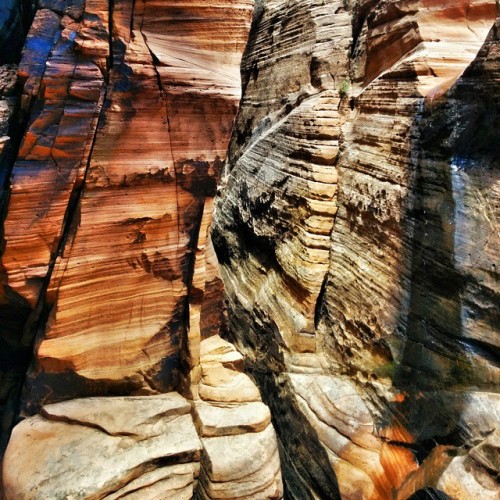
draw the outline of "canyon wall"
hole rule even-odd
[[[252,0],[183,1],[179,0],[40,0],[26,39],[17,71],[11,67],[12,79],[18,78],[18,115],[27,117],[17,153],[4,167],[7,181],[4,197],[0,316],[2,347],[2,431],[5,445],[15,423],[3,461],[3,486],[5,499],[32,498],[218,498],[282,497],[280,462],[270,414],[252,380],[243,373],[244,361],[233,345],[221,339],[225,318],[222,284],[209,235],[214,198],[241,93],[240,61],[248,36],[253,7]]]
[[[0,173],[1,186],[0,345],[2,493],[6,500],[61,498],[407,499],[412,498],[494,499],[498,497],[500,418],[498,335],[500,329],[499,222],[500,66],[498,5],[493,0],[40,0],[33,11],[30,2],[6,2],[0,21]]]
[[[498,335],[500,323],[498,257],[500,250],[498,229],[499,159],[498,11],[494,1],[270,1],[259,2],[242,66],[244,94],[230,146],[221,195],[216,205],[213,239],[221,265],[229,305],[230,339],[244,352],[249,370],[271,409],[278,437],[288,498],[409,498],[412,494],[445,494],[452,498],[496,498],[498,491],[498,430],[500,421]]]

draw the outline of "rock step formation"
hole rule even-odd
[[[149,491],[154,492],[151,498],[191,498],[198,475],[201,446],[190,413],[191,405],[176,392],[159,396],[143,397],[85,398],[45,406],[39,415],[24,420],[14,429],[10,444],[4,457],[3,470],[4,492],[6,499],[91,498],[120,498],[139,491],[149,498]]]
[[[5,499],[91,498],[108,500],[122,498],[222,499],[232,498],[245,499],[282,499],[282,483],[277,442],[268,407],[261,402],[257,388],[248,377],[237,370],[233,363],[242,358],[231,344],[216,336],[201,342],[202,368],[210,373],[222,365],[231,366],[222,378],[210,377],[212,391],[206,399],[199,389],[200,398],[191,402],[175,392],[161,395],[75,399],[42,407],[39,415],[27,418],[15,427],[4,458],[2,473]]]
[[[258,389],[249,377],[241,372],[241,356],[236,350],[233,345],[216,335],[201,342],[200,353],[202,376],[198,386],[199,399],[194,401],[195,420],[203,447],[200,476],[200,486],[197,492],[197,498],[204,499],[222,498],[275,499],[282,498],[283,491],[278,446],[268,407],[262,403]]]

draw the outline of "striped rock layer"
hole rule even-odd
[[[248,367],[272,413],[280,444],[286,494],[291,498],[393,498],[445,494],[458,499],[497,497],[499,415],[499,236],[498,103],[499,95],[498,10],[493,0],[338,1],[294,1],[270,0],[261,2],[255,12],[248,48],[243,59],[243,97],[230,146],[221,195],[216,202],[213,242],[219,258],[229,306],[230,338],[245,355]]]
[[[89,498],[282,498],[282,481],[276,437],[267,406],[262,403],[257,387],[243,371],[243,360],[233,346],[219,337],[224,325],[224,298],[215,254],[209,236],[214,198],[241,93],[240,61],[247,40],[253,6],[252,0],[183,1],[179,0],[40,0],[24,46],[18,70],[21,110],[28,120],[4,197],[4,215],[0,284],[0,333],[2,353],[2,423],[6,438],[19,415],[24,419],[13,429],[2,464],[3,495],[6,499]]]
[[[171,498],[320,499],[498,498],[500,416],[498,340],[499,324],[499,97],[498,6],[494,0],[39,0],[17,71],[11,65],[0,73],[1,179],[10,179],[1,198],[0,337],[2,430],[6,439],[15,423],[3,460],[1,476],[5,499],[88,498]],[[11,29],[30,16],[27,2],[6,2],[16,21],[0,34],[18,45],[19,32]]]

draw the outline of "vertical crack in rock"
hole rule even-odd
[[[27,2],[19,3],[7,2],[4,12],[11,12],[9,19],[0,18],[0,60],[2,64],[7,61],[15,64],[0,65],[0,257],[5,249],[4,224],[10,197],[10,176],[28,123],[29,113],[22,107],[21,88],[18,75],[18,64],[21,57],[21,43],[28,31],[31,20],[31,5]],[[24,311],[18,317],[9,322],[4,300],[0,300],[0,323],[4,325],[5,330],[0,333],[0,384],[3,388],[0,392],[0,460],[6,446],[17,404],[19,386],[24,376],[27,364],[27,353],[18,347],[11,337],[11,333],[18,334],[18,325],[23,321]],[[0,280],[3,281],[4,269],[0,262]],[[3,48],[8,48],[8,53],[3,52]],[[15,15],[15,20],[10,19]]]
[[[194,215],[194,224],[191,230],[191,236],[189,240],[184,257],[186,262],[184,271],[186,290],[186,296],[184,300],[182,322],[183,327],[180,336],[180,364],[179,369],[180,375],[176,388],[183,393],[189,393],[189,389],[185,387],[189,384],[189,350],[188,333],[191,327],[190,322],[190,298],[192,295],[192,286],[194,277],[195,263],[195,251],[197,247],[201,228],[203,211],[205,203],[204,201],[199,212]],[[173,172],[175,187],[177,208],[179,212],[181,211],[180,200],[180,191],[181,187],[172,142],[172,136],[173,132],[170,121],[170,114],[167,97],[167,90],[162,81],[158,68],[161,63],[149,45],[146,36],[143,32],[143,19],[140,26],[140,32],[146,46],[150,54],[158,86],[159,91],[162,97],[162,102],[165,109],[166,128],[168,132],[169,142],[169,150],[174,167]],[[177,222],[177,232],[181,235],[181,221],[179,216]]]
[[[69,79],[55,95],[78,94],[92,100],[92,85],[73,86],[78,69],[91,59],[106,76],[106,92],[94,141],[86,154],[86,170],[77,172],[75,190],[59,203],[65,210],[61,240],[49,238],[42,230],[37,235],[51,251],[46,268],[37,269],[41,283],[34,284],[13,258],[16,233],[11,219],[7,249],[9,278],[18,271],[17,289],[47,312],[27,377],[23,401],[25,413],[34,413],[15,426],[5,457],[2,477],[7,500],[25,496],[44,498],[48,496],[104,498],[282,498],[283,494],[278,446],[268,407],[262,403],[257,387],[242,371],[244,361],[233,345],[219,337],[224,325],[222,285],[209,236],[213,201],[240,93],[239,66],[253,2],[160,2],[87,0],[75,34],[74,23],[63,16],[61,42],[51,59],[69,50],[70,63],[74,40],[80,55],[77,66],[62,65],[60,77]],[[58,184],[68,168],[67,157],[55,146],[66,129],[72,145],[82,136],[78,123],[64,123],[66,109],[47,121],[49,96],[54,95],[49,74],[43,77],[45,103],[41,103],[25,144],[23,161],[33,161],[47,152],[59,178],[49,180],[41,191]],[[67,10],[68,2],[43,0],[45,7],[56,2],[58,12]],[[180,389],[193,401],[189,402],[177,393],[160,394]]]
[[[3,230],[0,306],[0,336],[15,367],[2,380],[3,427],[9,426],[35,334],[35,353],[24,384],[23,413],[35,414],[16,425],[6,453],[2,478],[7,499],[82,496],[95,498],[273,498],[328,498],[396,499],[419,498],[494,499],[498,496],[499,361],[498,196],[498,18],[498,1],[474,0],[392,2],[388,0],[257,0],[242,66],[243,92],[234,128],[240,85],[238,71],[252,5],[252,1],[39,0],[18,73],[23,81],[22,108],[30,118],[13,168]],[[211,213],[231,131],[221,195],[216,201],[212,237],[221,267],[215,259],[210,236]],[[224,280],[228,311],[222,299]]]
[[[4,414],[3,434],[8,436],[19,400],[20,393],[36,335],[42,331],[50,306],[46,304],[46,294],[55,264],[62,251],[73,223],[88,164],[88,150],[92,149],[93,131],[97,124],[97,114],[92,118],[94,110],[90,108],[89,129],[83,129],[83,139],[88,141],[90,132],[90,144],[83,143],[83,148],[74,150],[63,143],[65,134],[60,121],[64,118],[65,104],[55,92],[59,88],[68,99],[71,91],[76,102],[74,110],[85,108],[84,100],[78,101],[83,95],[73,83],[83,79],[81,72],[77,75],[78,61],[68,52],[67,45],[73,43],[76,36],[73,26],[78,26],[77,21],[68,17],[65,22],[53,11],[51,2],[46,2],[45,7],[38,11],[29,33],[19,70],[19,74],[23,81],[22,111],[32,118],[18,150],[16,162],[13,167],[9,211],[4,223],[4,236],[7,244],[3,256],[4,273],[3,280],[3,293],[7,300],[5,315],[7,320],[1,326],[6,329],[18,313],[17,324],[12,326],[13,348],[25,353],[23,360],[17,367],[17,379],[13,381],[9,405],[11,409]],[[26,283],[32,282],[34,290],[23,297],[27,289],[20,292],[19,283],[11,285],[7,280],[16,255],[13,260],[10,245],[21,249],[23,234],[18,241],[12,240],[12,229],[18,230],[26,225],[22,206],[18,203],[25,181],[23,176],[28,172],[43,183],[43,175],[56,180],[54,191],[63,189],[67,181],[66,204],[60,205],[58,219],[54,221],[55,231],[52,238],[44,236],[44,219],[48,216],[52,200],[56,199],[54,192],[39,215],[36,211],[39,207],[34,207],[36,219],[31,226],[46,249],[41,270],[35,272],[33,278],[27,278]],[[50,60],[54,62],[65,61],[71,69],[60,82],[54,76],[55,68],[45,64]],[[46,124],[37,121],[44,109],[52,109],[53,117],[48,111]],[[102,91],[98,89],[96,106],[102,105],[103,100]],[[68,163],[67,158],[74,154],[74,164]],[[34,198],[43,193],[32,190]],[[36,134],[40,134],[40,141],[37,146]],[[66,158],[60,152],[67,149]],[[3,331],[2,336],[8,336],[8,332]],[[43,108],[50,102],[50,107]],[[25,310],[15,311],[21,307]],[[74,85],[72,92],[70,85]]]
[[[175,160],[173,148],[172,143],[172,129],[170,123],[170,115],[167,102],[166,95],[166,90],[162,82],[161,77],[158,70],[158,64],[160,63],[157,57],[151,49],[147,41],[147,37],[143,34],[142,27],[143,22],[142,20],[140,29],[141,35],[148,50],[150,54],[159,90],[162,97],[163,104],[165,108],[166,114],[166,127],[168,132],[169,142],[169,150],[171,158],[173,164],[175,164]],[[176,173],[174,168],[175,183],[176,187],[176,199],[179,200],[178,185],[178,181],[176,177]],[[177,229],[180,234],[180,230],[181,232],[180,222],[178,218],[178,225]]]

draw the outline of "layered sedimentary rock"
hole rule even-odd
[[[18,71],[22,86],[22,107],[30,119],[12,171],[3,235],[5,242],[2,258],[2,336],[9,344],[6,353],[18,356],[17,379],[11,383],[5,429],[16,413],[20,389],[34,342],[34,353],[24,385],[21,407],[22,421],[14,428],[5,457],[2,474],[6,498],[80,497],[85,498],[229,498],[281,498],[282,484],[277,442],[269,413],[254,382],[243,372],[243,360],[233,346],[219,337],[225,320],[222,285],[209,235],[214,197],[241,92],[239,65],[248,34],[253,2],[228,0],[209,2],[159,1],[42,0],[29,31]]]
[[[202,377],[198,385],[191,390],[197,394],[194,401],[189,401],[176,392],[151,396],[83,398],[43,406],[39,415],[27,418],[15,427],[4,458],[2,471],[4,495],[7,499],[84,498],[115,499],[119,498],[184,499],[264,498],[280,499],[283,493],[278,446],[268,407],[261,401],[258,389],[248,376],[242,373],[243,358],[230,343],[215,335],[201,342],[200,354]]]
[[[28,35],[18,72],[23,84],[23,106],[32,113],[12,174],[8,212],[4,225],[5,250],[2,258],[6,337],[16,337],[14,349],[29,351],[33,335],[37,335],[36,355],[29,376],[25,407],[36,409],[37,404],[76,396],[172,390],[179,382],[180,350],[186,346],[189,314],[196,330],[190,350],[196,351],[204,328],[208,334],[218,333],[222,297],[219,279],[209,252],[208,228],[211,218],[211,205],[240,95],[239,63],[247,35],[252,2],[192,2],[116,2],[111,9],[106,0],[59,2],[47,0],[40,5]],[[194,357],[185,372],[199,364]],[[211,299],[203,303],[204,288]]]
[[[162,391],[171,389],[178,383],[179,355],[187,327],[185,317],[189,310],[189,295],[193,276],[195,251],[200,235],[210,221],[203,219],[205,200],[213,196],[239,93],[238,63],[244,43],[250,4],[236,5],[231,16],[218,29],[225,35],[206,43],[206,28],[219,18],[224,5],[194,5],[182,16],[176,2],[136,2],[133,10],[118,6],[113,27],[116,35],[110,56],[112,64],[104,109],[89,161],[84,192],[78,206],[78,230],[73,230],[56,264],[49,289],[49,300],[55,303],[44,337],[38,351],[32,390],[49,385],[43,381],[53,373],[69,372],[82,380],[103,381],[102,385],[128,391]],[[105,46],[90,40],[100,27],[106,25],[106,14],[95,20],[96,12],[103,12],[97,4],[91,12],[87,3],[83,21],[91,33],[76,38],[83,53],[96,58],[99,68],[104,66]],[[162,35],[174,23],[191,58],[185,67],[185,57],[176,53],[174,41]],[[211,63],[227,67],[228,78],[220,79],[211,69]],[[234,37],[226,38],[225,23],[231,24]],[[101,297],[94,307],[89,297]],[[170,76],[174,67],[177,81]],[[201,250],[198,260],[205,258]]]
[[[240,347],[272,413],[280,444],[286,491],[291,498],[393,498],[404,498],[431,487],[456,498],[498,495],[497,466],[487,457],[495,455],[498,421],[499,241],[495,223],[498,215],[498,30],[494,25],[498,10],[494,1],[433,1],[395,2],[370,0],[361,2],[319,1],[298,2],[266,1],[257,9],[243,66],[243,99],[231,143],[222,193],[216,205],[214,238],[229,301],[230,337]]]
[[[458,499],[498,497],[499,398],[498,151],[499,64],[497,7],[495,0],[358,0],[258,0],[243,64],[243,97],[224,169],[212,245],[210,233],[213,205],[240,94],[239,67],[253,4],[251,0],[39,0],[17,72],[22,98],[15,100],[16,68],[10,65],[0,75],[0,133],[7,137],[16,127],[18,101],[29,120],[4,197],[0,308],[2,376],[3,430],[8,431],[20,405],[23,420],[14,428],[3,464],[2,478],[7,499],[60,497],[107,498],[325,498],[402,499],[446,495]],[[7,2],[16,28],[27,15],[19,3]],[[8,177],[17,140],[11,141],[1,175]],[[21,31],[0,30],[14,47]],[[227,324],[223,296],[223,280],[229,307]]]
[[[243,359],[233,345],[216,335],[202,341],[200,351],[201,378],[196,391],[198,395],[194,403],[195,420],[202,443],[203,449],[198,491],[198,498],[206,499],[219,498],[262,498],[277,499],[282,498],[283,490],[277,440],[271,421],[269,409],[261,400],[258,389],[248,375],[242,373]]]
[[[65,225],[69,225],[76,196],[81,187],[102,101],[103,75],[93,60],[86,60],[74,51],[78,30],[84,28],[67,16],[63,18],[50,9],[41,9],[37,13],[27,38],[18,73],[23,85],[22,105],[26,113],[32,108],[28,129],[24,137],[12,174],[6,218],[3,229],[5,248],[2,258],[3,279],[2,294],[2,337],[8,345],[7,351],[15,363],[11,371],[26,371],[26,362],[32,347],[32,339],[37,327],[47,284],[55,259],[66,233]],[[16,398],[14,389],[11,398]]]
[[[29,498],[101,498],[112,499],[124,497],[143,498],[191,498],[198,475],[201,446],[190,412],[191,404],[176,393],[147,397],[85,398],[45,406],[40,414],[24,421],[15,427],[10,445],[4,459],[4,491],[6,499]]]

